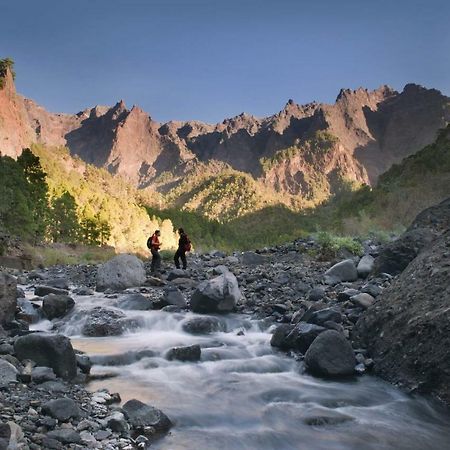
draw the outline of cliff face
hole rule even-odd
[[[267,118],[258,118],[244,113],[215,125],[202,123],[197,121],[158,123],[135,105],[130,111],[122,101],[110,108],[97,106],[74,115],[52,114],[35,103],[16,94],[11,73],[7,70],[0,93],[0,151],[11,156],[20,154],[22,148],[36,142],[52,146],[67,146],[71,152],[86,161],[123,176],[139,187],[151,185],[157,177],[166,172],[182,176],[195,161],[203,162],[218,161],[228,163],[232,168],[249,173],[279,191],[302,195],[312,189],[305,180],[311,177],[311,171],[324,172],[332,186],[333,176],[374,184],[379,175],[395,163],[433,141],[438,131],[450,121],[450,99],[438,91],[408,84],[400,94],[385,86],[373,91],[362,89],[341,91],[333,105],[313,103],[301,106],[290,100],[280,112]],[[318,132],[326,132],[337,139],[327,157],[315,157],[313,166],[303,158],[301,152],[284,159],[282,151],[291,147],[299,147]],[[277,159],[268,172],[260,163],[277,155]]]

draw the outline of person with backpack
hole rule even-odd
[[[151,237],[148,238],[147,242],[147,246],[150,250],[152,255],[151,272],[154,273],[160,270],[161,266],[161,257],[159,253],[160,248],[162,244],[159,239],[160,235],[161,235],[160,230],[156,230]]]
[[[183,228],[178,228],[179,237],[178,248],[174,256],[174,260],[176,268],[180,269],[180,259],[181,259],[184,271],[187,267],[186,252],[191,251],[191,243],[188,237]]]

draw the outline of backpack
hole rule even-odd
[[[191,242],[187,235],[186,234],[186,239],[187,241],[185,245],[184,244],[184,249],[186,252],[190,252],[191,250]]]
[[[149,250],[150,249],[151,251],[152,245],[152,236],[150,236],[147,240],[147,244],[146,244]]]

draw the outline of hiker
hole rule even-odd
[[[161,247],[161,243],[159,239],[160,235],[161,235],[160,230],[156,230],[151,237],[148,238],[147,242],[147,246],[150,250],[152,255],[151,270],[152,273],[155,273],[155,271],[159,271],[161,266],[161,257],[159,253],[160,247]]]
[[[191,243],[188,237],[183,228],[178,228],[179,237],[178,248],[174,256],[174,260],[176,268],[180,269],[180,259],[181,259],[183,266],[184,271],[187,267],[186,252],[189,252],[191,249]]]

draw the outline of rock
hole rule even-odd
[[[143,262],[134,255],[122,254],[113,258],[104,264],[100,265],[98,268],[96,280],[96,289],[99,291],[103,291],[107,289],[122,290],[132,287],[140,286],[144,284],[146,280],[146,275]]]
[[[429,229],[418,228],[406,232],[398,239],[386,245],[381,251],[379,256],[375,259],[373,269],[373,274],[387,273],[391,275],[396,275],[402,272],[415,257],[425,248],[429,246],[436,235]]]
[[[190,345],[192,346],[180,347],[176,347],[171,349],[167,352],[166,357],[168,360],[191,361],[199,361],[201,356],[201,349],[199,345]]]
[[[136,429],[139,429],[147,427],[153,427],[156,431],[161,433],[166,432],[171,428],[172,424],[169,418],[160,410],[152,406],[143,403],[135,399],[127,401],[123,406],[122,409],[126,415],[131,426]]]
[[[167,276],[167,281],[172,281],[178,278],[187,278],[187,273],[185,270],[181,269],[174,269],[170,271]]]
[[[329,269],[325,273],[325,282],[331,285],[346,281],[356,281],[358,278],[358,273],[354,263],[352,259],[347,259],[334,265]]]
[[[122,296],[116,304],[117,307],[126,310],[151,310],[153,306],[152,301],[147,297],[143,295],[138,293],[128,294]]]
[[[31,377],[32,381],[38,384],[48,381],[52,381],[56,380],[56,376],[52,369],[48,367],[39,366],[32,368]]]
[[[17,316],[17,317],[30,323],[36,323],[42,319],[43,315],[40,307],[39,306],[24,298],[19,298],[17,301],[17,305],[21,311]]]
[[[16,292],[17,286],[16,279],[12,276],[4,272],[0,272],[0,325],[13,320],[15,315],[17,303],[16,298]]]
[[[238,301],[241,297],[241,294],[236,277],[231,272],[227,272],[217,277],[203,282],[199,285],[192,295],[190,303],[193,311],[200,313],[226,313],[234,310]]]
[[[93,364],[109,366],[117,366],[128,365],[140,360],[146,357],[154,357],[156,353],[151,350],[142,350],[140,351],[130,351],[125,353],[108,355],[93,355],[90,359]]]
[[[328,377],[339,377],[353,374],[356,363],[354,352],[351,345],[340,332],[332,330],[327,330],[320,334],[312,343],[305,355],[305,362],[306,368],[311,374]]]
[[[366,284],[361,290],[361,292],[369,294],[373,297],[376,297],[381,294],[383,290],[380,286],[373,284]]]
[[[237,264],[239,263],[239,259],[235,256],[227,256],[225,259],[225,261],[229,264],[233,264],[231,265]]]
[[[367,254],[362,257],[359,262],[357,266],[357,270],[359,278],[365,278],[372,272],[374,264],[374,260],[375,260],[372,255]]]
[[[303,322],[300,322],[290,330],[283,325],[280,325],[281,328],[275,332],[271,340],[271,345],[286,351],[291,350],[299,351],[304,354],[308,349],[317,336],[326,330],[325,328],[320,326]]]
[[[90,337],[117,336],[123,334],[127,326],[127,323],[125,314],[119,311],[102,307],[95,307],[88,312],[89,316],[87,317],[82,329],[82,334]]]
[[[124,414],[118,411],[116,411],[105,419],[108,428],[110,428],[113,432],[122,433],[128,433],[129,429],[129,426],[125,419]]]
[[[187,304],[186,300],[181,292],[177,287],[173,286],[166,286],[163,291],[163,295],[162,299],[165,307],[171,305],[182,307],[180,308],[186,308]]]
[[[70,339],[62,335],[54,335],[43,333],[33,333],[17,338],[14,344],[14,348],[17,356],[20,360],[29,359],[33,360],[38,365],[44,366],[52,368],[56,375],[64,379],[73,379],[76,375],[76,360],[74,351],[71,344]]]
[[[85,286],[80,286],[82,287],[75,288],[73,291],[74,294],[81,296],[89,296],[94,295],[94,291],[91,289]]]
[[[74,308],[75,303],[73,299],[67,295],[63,295],[49,294],[44,296],[42,306],[43,311],[47,318],[50,320],[63,317],[70,311]]]
[[[6,387],[9,383],[17,381],[17,377],[18,371],[12,364],[5,360],[1,359],[0,360],[0,388]]]
[[[366,309],[373,305],[373,304],[375,300],[370,294],[364,293],[360,293],[356,295],[351,297],[350,300],[353,303],[357,306],[359,306],[365,309]]]
[[[60,289],[55,287],[40,285],[35,287],[34,294],[37,296],[41,297],[45,296],[49,294],[62,295],[67,295],[69,291],[62,289]]]
[[[225,331],[225,325],[218,319],[214,317],[194,317],[185,320],[182,324],[182,329],[187,332],[193,334],[209,334],[215,332],[221,331]]]
[[[244,265],[258,265],[263,264],[266,262],[266,258],[263,256],[254,252],[249,251],[245,252],[241,255],[241,263]]]
[[[332,321],[330,322],[341,323],[342,321],[342,314],[335,309],[331,308],[326,308],[312,313],[311,316],[307,322],[310,323],[322,326],[324,326],[325,322]]]
[[[69,289],[69,284],[67,279],[65,278],[54,278],[46,280],[46,285],[49,286],[68,291]]]
[[[376,373],[389,381],[415,391],[435,396],[450,406],[450,360],[449,356],[450,340],[449,326],[450,320],[450,310],[449,306],[450,292],[449,284],[450,276],[450,231],[447,231],[421,252],[393,282],[377,298],[376,304],[361,315],[353,331],[356,344],[367,350],[374,363],[374,369]],[[450,218],[450,207],[447,212]]]
[[[358,294],[359,292],[358,290],[354,289],[346,289],[338,294],[337,299],[340,302],[344,302],[348,300],[353,296]]]
[[[318,301],[325,297],[325,289],[322,287],[314,287],[308,294],[308,299],[311,301]]]
[[[46,436],[51,439],[61,442],[63,444],[81,444],[81,437],[79,433],[72,429],[68,428],[61,428],[55,430],[49,431]]]
[[[213,274],[218,275],[220,275],[229,272],[229,269],[224,265],[218,265],[213,268]]]
[[[81,416],[81,412],[78,406],[75,401],[70,398],[63,397],[63,398],[54,399],[47,402],[42,405],[42,412],[47,415],[56,419],[62,422],[66,422],[73,418],[77,418]]]
[[[87,355],[76,354],[76,362],[82,373],[87,374],[89,374],[92,367],[92,363],[90,359]]]

